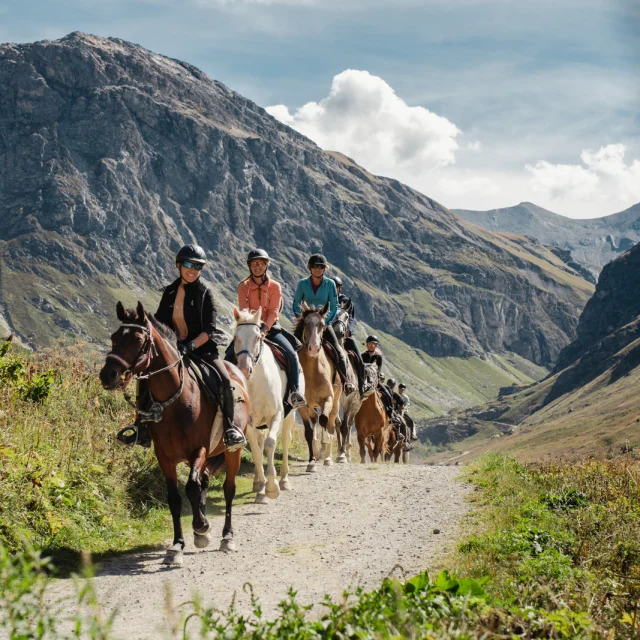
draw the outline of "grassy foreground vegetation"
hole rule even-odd
[[[584,638],[640,638],[640,462],[630,454],[612,460],[521,464],[506,456],[485,456],[466,472],[476,509],[470,516],[474,530],[445,561],[450,571],[415,576],[404,581],[389,577],[376,591],[346,593],[340,601],[324,600],[320,616],[298,601],[292,591],[275,619],[266,619],[255,597],[252,613],[216,610],[202,597],[167,610],[167,635],[178,638],[301,638]],[[54,564],[66,560],[64,552],[112,552],[161,543],[170,534],[170,521],[164,503],[164,485],[151,454],[138,448],[125,448],[113,442],[114,429],[132,415],[121,394],[105,393],[97,382],[96,367],[83,361],[79,351],[59,350],[36,355],[14,353],[7,345],[0,348],[0,631],[13,638],[111,637],[112,612],[102,611],[88,580],[79,579],[77,602],[54,602],[47,594],[52,562],[41,559],[52,555]]]

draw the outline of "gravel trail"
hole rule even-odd
[[[183,568],[173,568],[162,564],[164,550],[125,555],[106,560],[94,582],[101,602],[107,612],[116,607],[119,611],[114,630],[117,637],[140,638],[157,637],[165,624],[163,612],[166,583],[170,583],[174,603],[182,603],[198,591],[206,603],[225,609],[236,591],[236,605],[243,611],[248,608],[248,596],[241,590],[244,583],[250,580],[267,616],[272,615],[290,585],[296,589],[300,603],[319,602],[326,593],[338,598],[346,587],[359,585],[372,589],[399,563],[409,574],[432,566],[435,558],[458,539],[460,517],[469,509],[464,499],[466,488],[456,479],[459,467],[380,464],[372,465],[351,464],[320,468],[316,474],[305,474],[305,464],[293,463],[290,475],[292,489],[264,506],[251,504],[234,508],[234,532],[238,552],[226,554],[217,550],[223,522],[222,515],[211,518],[214,535],[210,548],[201,551],[194,548],[190,528],[184,531],[187,541]],[[70,580],[59,580],[55,589],[58,595],[74,592]]]

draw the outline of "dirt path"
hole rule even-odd
[[[119,613],[114,631],[118,637],[141,638],[154,637],[162,627],[165,586],[169,581],[175,604],[185,601],[197,590],[206,602],[226,609],[235,590],[238,594],[237,605],[245,610],[249,601],[241,586],[247,581],[252,582],[266,614],[271,615],[291,584],[295,588],[301,603],[319,602],[326,592],[338,598],[347,586],[361,584],[368,588],[375,587],[398,563],[409,573],[426,568],[457,538],[459,519],[466,511],[463,485],[455,479],[461,469],[454,467],[349,464],[320,468],[318,474],[305,474],[303,464],[293,464],[290,477],[293,489],[266,506],[246,505],[234,510],[234,529],[238,552],[226,555],[217,550],[219,539],[214,538],[210,549],[196,551],[189,533],[183,568],[169,568],[161,564],[163,551],[123,556],[106,561],[94,583],[106,611],[118,607]],[[69,580],[60,580],[54,589],[59,595],[73,591]],[[222,517],[212,519],[213,529],[217,536],[222,527]]]

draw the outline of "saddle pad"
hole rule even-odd
[[[197,381],[200,387],[209,398],[219,404],[221,403],[221,381],[219,373],[212,367],[199,358],[188,357],[187,359],[189,372]]]
[[[280,366],[282,370],[287,371],[287,359],[285,354],[283,350],[275,343],[269,340],[265,340],[265,342],[271,349],[278,365]]]

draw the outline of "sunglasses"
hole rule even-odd
[[[182,266],[188,269],[193,269],[197,271],[201,271],[203,269],[204,265],[205,264],[200,263],[196,263],[189,261],[182,261]]]
[[[326,267],[323,265],[313,265],[312,264],[311,269],[317,269],[326,270]]]

